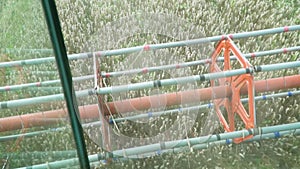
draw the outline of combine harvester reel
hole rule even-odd
[[[261,128],[256,126],[256,114],[255,101],[280,96],[292,96],[293,92],[282,93],[275,96],[272,95],[268,96],[264,95],[255,97],[255,93],[268,92],[283,89],[295,88],[299,87],[299,75],[289,76],[285,77],[254,81],[254,74],[263,71],[273,71],[290,68],[294,68],[300,66],[298,61],[286,63],[280,63],[272,65],[253,66],[247,59],[270,54],[286,53],[290,51],[299,50],[298,47],[286,48],[269,51],[246,54],[243,54],[234,43],[232,39],[236,39],[254,36],[285,32],[295,29],[291,27],[283,27],[270,30],[257,31],[249,33],[242,33],[225,36],[220,36],[208,38],[204,40],[200,38],[199,43],[210,41],[219,41],[210,59],[200,60],[198,64],[210,64],[210,73],[206,74],[201,74],[196,76],[186,77],[185,83],[188,83],[194,80],[200,82],[210,80],[211,88],[201,88],[189,91],[182,91],[174,93],[168,93],[158,96],[167,98],[167,106],[172,106],[180,104],[179,98],[183,96],[190,96],[186,101],[191,103],[212,100],[215,112],[225,131],[229,133],[231,132],[235,133],[237,128],[236,123],[240,123],[236,117],[239,117],[244,126],[242,129],[240,126],[238,130],[247,129],[232,139],[234,143],[240,143],[244,141],[253,139],[255,135],[262,134]],[[109,123],[102,121],[103,141],[106,145],[110,145],[109,141],[108,127],[104,125],[115,123],[114,119],[105,117],[113,114],[130,112],[136,109],[141,110],[146,110],[150,108],[151,95],[146,97],[134,98],[127,100],[105,103],[100,99],[99,104],[101,108],[101,119],[109,119]],[[97,97],[114,92],[122,92],[121,88],[115,87],[104,87],[100,85],[103,77],[108,78],[119,75],[125,72],[136,72],[145,74],[159,69],[154,67],[146,68],[141,68],[120,72],[100,72],[98,57],[106,57],[105,54],[109,53],[109,56],[114,55],[114,51],[104,51],[102,52],[97,52],[94,60],[97,62],[95,68],[97,85],[96,89]],[[172,80],[165,79],[147,82],[142,83],[148,88],[172,85],[178,85],[178,81],[184,81],[180,78]],[[155,46],[147,45],[137,47],[131,50],[147,52],[153,50],[157,47],[160,49],[159,44]],[[156,113],[146,114],[137,115],[140,117],[127,117],[122,120],[135,119],[141,117],[151,117],[161,112]],[[132,84],[125,90],[138,90],[143,88],[141,84]],[[171,69],[176,69],[183,68],[182,63],[165,66]],[[212,107],[212,103],[207,105],[199,105],[198,108],[207,108]],[[217,133],[217,140],[224,140]],[[187,42],[180,42],[172,45],[176,46]],[[116,52],[118,54],[122,53],[122,48]],[[169,109],[165,112],[172,112]],[[173,47],[171,46],[165,45],[165,47]],[[175,113],[178,109],[172,111]],[[186,62],[185,66],[190,63]],[[192,41],[196,44],[198,42]],[[133,109],[132,104],[135,105]],[[225,140],[230,143],[228,139]]]
[[[90,163],[108,159],[112,162],[116,159],[140,158],[167,153],[180,152],[193,149],[204,149],[210,146],[245,142],[278,137],[291,134],[300,135],[300,122],[270,126],[258,126],[256,120],[256,101],[272,98],[299,95],[300,91],[290,91],[266,95],[256,95],[260,93],[272,92],[280,90],[300,88],[300,75],[293,75],[254,80],[254,76],[262,72],[268,72],[300,67],[300,61],[296,61],[264,65],[252,65],[247,59],[269,55],[300,51],[300,46],[243,54],[232,40],[300,30],[300,25],[277,28],[219,36],[160,44],[148,45],[105,51],[101,51],[69,55],[69,60],[89,59],[93,64],[93,75],[73,77],[73,81],[82,81],[95,86],[76,91],[76,98],[83,98],[92,97],[97,101],[79,106],[79,117],[82,122],[82,126],[87,133],[94,130],[89,136],[98,133],[94,137],[100,140],[98,144],[105,150],[88,156]],[[120,147],[116,146],[115,142],[120,141],[111,126],[119,123],[143,118],[148,119],[167,115],[174,117],[184,112],[188,112],[183,115],[187,119],[198,113],[200,109],[212,109],[224,129],[225,133],[208,133],[211,135],[197,136],[190,138],[186,136],[176,139],[172,137],[156,142],[145,139],[140,144]],[[104,72],[106,68],[102,64],[102,59],[114,56],[126,55],[139,52],[144,53],[167,48],[173,48],[199,44],[213,42],[218,43],[210,58],[204,60],[188,61],[180,63],[174,63],[167,65],[158,65],[130,70]],[[66,109],[49,109],[43,111],[37,110],[32,113],[24,113],[20,115],[13,115],[0,118],[0,141],[3,146],[6,141],[16,140],[20,143],[28,137],[37,137],[46,134],[69,130],[69,128],[55,125],[61,124],[65,125],[68,120],[68,115]],[[188,75],[171,78],[164,78],[151,80],[147,79],[140,82],[123,85],[114,85],[108,86],[104,85],[104,80],[132,73],[143,76],[148,73],[173,69],[176,70],[205,64],[210,66],[209,73]],[[32,96],[26,98],[4,101],[0,101],[0,110],[23,110],[21,106],[30,106],[38,104],[47,104],[53,101],[64,101],[63,93],[53,93],[48,95]],[[38,82],[10,85],[0,87],[2,93],[24,89],[45,87],[59,84],[60,80],[47,80]],[[162,89],[171,86],[179,87],[174,91],[170,88],[165,92],[145,95],[134,96],[121,100],[106,99],[114,93],[137,91],[147,89]],[[0,68],[8,68],[16,66],[25,66],[40,65],[45,63],[49,64],[55,61],[54,57],[43,58],[0,63]],[[78,165],[78,159],[74,157],[60,160],[52,161],[32,167],[57,168]],[[161,109],[157,111],[155,106],[160,106],[159,104],[151,105],[151,101],[161,100],[165,101]],[[184,90],[177,85],[196,84],[194,88]],[[199,87],[198,83],[211,82],[209,87]],[[50,127],[48,131],[38,127]]]

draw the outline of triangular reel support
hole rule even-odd
[[[246,129],[253,129],[256,125],[256,119],[254,95],[254,78],[252,74],[248,73],[246,74],[225,78],[221,78],[217,80],[211,80],[211,86],[225,86],[229,87],[229,91],[225,91],[230,93],[230,96],[225,98],[213,100],[215,109],[221,124],[223,125],[225,131],[230,132],[235,131],[235,114],[238,114],[242,120],[244,124]],[[212,72],[219,72],[224,71],[231,70],[230,53],[232,53],[236,57],[237,61],[241,64],[242,68],[251,68],[252,66],[249,62],[243,55],[234,43],[228,36],[218,43],[215,50],[212,55],[211,65],[210,70]],[[241,102],[241,96],[240,94],[241,88],[246,85],[247,86],[248,96],[248,113]],[[217,60],[219,56],[222,51],[224,52],[224,62],[223,71],[217,64]],[[250,135],[239,138],[232,140],[236,143],[239,143],[245,140],[249,139],[253,137],[253,135]],[[222,107],[224,107],[227,113],[227,121],[222,112]]]
[[[103,87],[103,80],[101,74],[100,66],[99,62],[100,58],[94,53],[93,55],[94,69],[94,78],[95,88],[98,102],[99,118],[100,116],[101,125],[102,141],[102,145],[105,150],[109,152],[111,152],[111,146],[110,133],[109,122],[108,124],[109,119],[108,118],[105,114],[105,104],[103,98],[102,98],[103,96],[99,94],[97,94],[97,90]],[[109,161],[110,161],[110,159],[106,159]]]

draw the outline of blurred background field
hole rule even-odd
[[[196,26],[200,30],[199,37],[206,37],[300,24],[300,2],[296,0],[285,1],[281,0],[250,1],[244,0],[171,0],[158,1],[150,0],[141,1],[135,0],[62,0],[56,2],[68,54],[88,52],[92,48],[96,50],[107,50],[98,45],[90,46],[94,38],[105,41],[98,36],[99,32],[104,26],[121,18],[139,13],[163,13],[172,15],[185,20]],[[282,138],[242,144],[211,147],[207,149],[185,153],[166,154],[145,159],[131,160],[99,166],[99,168],[235,168],[297,168],[300,164],[300,137],[291,136]],[[53,56],[52,48],[44,16],[40,2],[36,0],[0,0],[0,7],[0,62],[4,62]],[[0,160],[7,153],[74,150],[75,148],[71,130],[65,130],[60,132],[51,132],[25,139],[0,142]],[[299,95],[265,101],[260,101],[256,103],[258,124],[260,127],[296,122],[300,121]],[[53,62],[37,65],[8,68],[0,68],[0,86],[3,86],[59,79],[56,66]],[[288,33],[263,36],[238,40],[234,40],[243,53],[247,53],[296,46],[300,46],[300,31]],[[4,117],[65,108],[65,104],[62,100],[41,104],[9,109],[0,109],[0,118]],[[25,89],[16,91],[2,92],[0,96],[0,102],[5,101],[61,93],[60,84],[49,86],[53,89],[33,90]],[[261,65],[299,60],[299,51],[291,54],[282,54],[263,57],[250,61],[254,65]],[[73,76],[82,76],[92,74],[92,59],[70,61]],[[10,167],[14,168],[22,166],[38,164],[58,160],[53,157],[46,157],[42,158],[22,159],[14,158],[10,159]],[[146,39],[148,43],[160,43],[166,41],[165,39],[138,38],[132,37],[120,46],[113,46],[113,48],[128,47],[144,44]],[[257,74],[255,79],[264,79],[295,74],[299,74],[299,69],[286,70]],[[190,136],[200,136],[205,124],[204,118],[199,115]],[[90,134],[86,131],[86,141],[89,154],[97,153],[102,149],[89,138]],[[74,84],[76,90],[89,89],[95,87],[89,80]],[[80,105],[86,105],[90,103],[95,103],[96,99],[90,96],[86,98],[77,99]],[[16,131],[18,133],[37,131],[49,128],[42,127]],[[208,134],[224,132],[220,125]],[[107,70],[112,69],[112,63],[120,63],[121,59],[115,62],[106,63]],[[68,126],[68,121],[62,121],[55,127]],[[27,49],[44,49],[44,52],[28,52]],[[192,74],[205,73],[206,69],[201,68]],[[17,133],[11,132],[0,133],[0,137]],[[215,113],[211,111],[207,113]]]

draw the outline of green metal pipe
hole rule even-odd
[[[257,57],[260,57],[268,55],[272,55],[286,53],[291,52],[298,51],[300,50],[300,46],[294,46],[296,47],[292,47],[286,48],[278,49],[263,51],[256,52],[245,54],[243,55],[247,58],[251,58],[253,59]],[[219,56],[218,61],[224,61],[224,58]],[[230,59],[236,59],[236,57],[232,56],[231,55]]]
[[[110,157],[110,158],[119,157],[124,157],[125,153],[126,157],[143,155],[147,153],[168,151],[174,152],[175,147],[176,148],[188,147],[190,146],[196,149],[200,149],[207,148],[209,143],[213,145],[212,143],[218,143],[229,144],[233,142],[229,139],[244,137],[250,134],[254,134],[254,137],[252,141],[263,139],[272,138],[272,137],[277,138],[283,135],[292,133],[299,134],[300,122],[295,123],[285,124],[280,125],[264,127],[246,130],[242,130],[238,131],[219,134],[212,135],[186,139],[164,142],[148,145],[130,148],[125,149],[121,150],[117,150],[110,153],[108,152],[106,153],[90,155],[88,161],[93,162]],[[78,161],[74,159],[69,159],[65,160],[58,161],[52,162],[45,164],[36,165],[29,167],[35,169],[48,167],[53,168],[58,168],[77,165]],[[265,134],[271,134],[269,135],[264,135]]]
[[[79,111],[76,98],[74,87],[73,88],[72,76],[65,46],[63,36],[61,29],[60,22],[58,14],[54,0],[41,0],[47,23],[50,36],[54,50],[56,62],[57,64],[60,77],[66,101],[72,129],[78,155],[78,159],[75,161],[79,160],[80,166],[82,168],[90,168],[89,163],[85,142],[84,138],[83,131],[80,121]]]
[[[20,90],[25,88],[34,87],[38,88],[43,86],[52,85],[60,84],[61,83],[60,80],[49,80],[51,81],[46,81],[38,82],[23,84],[8,86],[0,87],[0,92],[11,91]],[[87,80],[90,80],[94,78],[94,75],[86,75],[88,76],[74,77],[73,80],[75,82],[83,81]]]
[[[199,150],[206,149],[210,147],[218,146],[223,145],[233,144],[233,140],[231,139],[227,139],[225,140],[213,141],[213,142],[197,144],[193,146],[189,147],[185,147],[169,149],[165,150],[159,150],[155,152],[140,154],[128,156],[124,157],[124,153],[121,158],[120,156],[116,156],[113,158],[114,162],[123,161],[125,161],[131,159],[139,159],[148,157],[153,156],[160,155],[168,153],[176,153],[189,152],[192,150]],[[291,130],[276,132],[265,134],[257,135],[250,139],[243,142],[244,143],[249,143],[249,142],[265,140],[270,139],[277,139],[286,136],[291,135],[295,136],[300,135],[300,129],[295,129],[297,130]],[[101,161],[96,161],[91,163],[92,166],[98,167],[101,165],[105,164],[105,160],[99,160]],[[100,159],[102,159],[105,157],[102,155],[103,158]]]
[[[64,94],[56,94],[54,95],[42,96],[38,97],[28,98],[24,99],[14,100],[4,102],[0,102],[0,109],[4,109],[18,107],[30,105],[39,104],[45,103],[53,101],[62,101],[66,98],[64,98]],[[76,93],[76,97],[84,97],[95,94],[94,93],[94,90],[90,89],[92,90],[87,90],[77,91]],[[75,98],[75,95],[74,96]]]
[[[260,72],[273,71],[285,69],[290,68],[295,68],[300,67],[300,61],[295,61],[293,62],[280,63],[276,64],[264,65],[256,66],[254,67],[255,71],[256,72]]]
[[[63,92],[63,91],[62,87],[39,87],[35,88],[27,88],[26,90],[30,92],[43,92],[49,94],[59,93]]]
[[[51,63],[55,61],[55,57],[47,57],[45,58],[39,58],[33,59],[21,60],[8,62],[4,62],[0,63],[0,68],[12,67],[16,66],[33,65],[40,64]],[[92,53],[81,53],[79,54],[72,54],[68,56],[69,60],[73,60],[82,59],[90,58],[92,57]]]
[[[190,147],[186,146],[188,147],[177,148],[160,151],[149,153],[137,155],[135,156],[136,157],[132,156],[128,158],[143,158],[156,155],[160,155],[166,153],[176,153],[189,152],[192,150],[197,150],[206,149],[210,147],[223,145],[234,144],[233,139],[224,139],[226,140],[213,141],[213,142],[197,144],[193,146]],[[273,139],[282,138],[280,137],[291,135],[291,134],[295,136],[300,135],[300,129],[297,129],[293,130],[289,130],[264,134],[259,135],[255,136],[252,138],[243,142],[244,143],[249,143],[249,142],[265,140],[269,139]]]
[[[149,153],[134,155],[127,157],[127,159],[139,158],[143,158],[151,156],[159,155],[167,153],[176,153],[189,152],[192,150],[197,150],[206,149],[210,147],[222,145],[234,144],[233,139],[225,139],[227,140],[212,141],[212,142],[196,144],[195,145],[190,147],[186,146],[187,147],[176,148],[164,150],[157,150],[159,151]],[[300,129],[295,129],[297,130],[291,130],[276,132],[265,134],[263,134],[255,136],[252,138],[243,142],[244,143],[248,143],[250,142],[263,140],[270,139],[275,139],[279,138],[293,134],[295,136],[300,135]]]
[[[242,69],[238,69],[225,71],[200,75],[189,76],[185,77],[181,77],[170,79],[165,79],[152,81],[137,83],[125,85],[115,86],[100,88],[97,89],[97,94],[108,94],[124,92],[143,89],[159,87],[165,86],[176,85],[180,84],[193,83],[199,81],[203,81],[210,80],[227,77],[235,76],[249,73],[253,73],[254,70],[251,68],[240,68]]]
[[[210,80],[221,78],[234,76],[249,73],[258,72],[262,72],[280,70],[284,69],[300,67],[300,61],[292,61],[294,62],[290,62],[274,64],[266,65],[254,66],[254,69],[250,68],[243,69],[238,69],[232,70],[213,73],[209,73],[207,74],[190,76],[186,77],[182,77],[170,79],[166,79],[153,81],[137,83],[125,85],[115,86],[100,88],[97,90],[97,94],[107,94],[125,92],[132,90],[136,90],[150,88],[173,85],[189,83],[194,83],[192,82]]]
[[[164,142],[159,143],[155,144],[142,146],[138,147],[130,148],[123,150],[118,150],[113,152],[113,154],[117,157],[123,156],[125,154],[124,153],[129,156],[131,155],[142,154],[150,152],[159,151],[166,149],[170,149],[182,147],[187,146],[191,146],[199,144],[202,144],[222,140],[232,139],[237,138],[244,137],[252,133],[252,134],[260,136],[262,134],[266,134],[284,131],[291,130],[295,130],[300,129],[300,122],[295,123],[285,124],[280,125],[264,127],[254,129],[244,130],[237,131],[212,135],[194,138]]]
[[[120,156],[116,155],[114,155],[113,160],[115,162],[121,161],[125,161],[129,159],[137,159],[144,158],[152,156],[159,155],[167,153],[176,153],[189,152],[192,150],[197,150],[206,149],[210,147],[218,146],[223,145],[233,144],[233,140],[231,139],[227,139],[225,140],[221,140],[204,143],[196,144],[190,147],[186,146],[186,147],[175,148],[163,150],[159,150],[154,152],[139,154],[132,155],[124,157],[124,153]],[[300,129],[296,129],[294,130],[290,130],[275,132],[270,133],[266,134],[257,135],[250,139],[243,142],[244,143],[249,143],[249,142],[265,140],[270,139],[277,139],[286,136],[291,135],[295,136],[300,135]],[[105,164],[105,155],[101,154],[103,155],[98,155],[99,159],[99,160],[92,162],[91,161],[91,166],[95,166],[96,167]],[[54,153],[49,152],[50,155],[60,157],[67,157],[76,152],[74,151],[69,151],[65,152],[59,153],[61,152],[52,152]],[[25,153],[23,154],[16,154],[15,157],[24,157],[24,159],[27,159],[26,155],[31,156],[33,155],[29,153]],[[41,156],[45,156],[47,153],[40,152]],[[74,167],[77,164],[73,164]],[[35,152],[33,152],[35,157]],[[71,152],[67,154],[66,155],[67,152]],[[37,166],[32,166],[35,167]]]
[[[120,71],[116,72],[101,72],[101,76],[104,77],[117,77],[125,75],[136,74],[141,73],[143,74],[151,72],[164,70],[175,69],[184,68],[190,66],[202,65],[211,63],[211,59],[203,59],[201,60],[194,61],[190,62],[187,62],[175,64],[158,66],[154,67],[148,67],[137,69]],[[300,46],[295,46],[297,47],[294,47],[279,49],[264,51],[257,52],[245,54],[244,55],[245,58],[251,58],[262,57],[262,56],[278,54],[290,52],[294,51],[298,51],[300,50]],[[217,60],[218,62],[222,62],[224,61],[224,57],[218,57]],[[234,56],[230,56],[230,60],[236,60],[236,57]]]
[[[120,49],[103,51],[95,52],[99,56],[109,56],[127,54],[138,52],[145,50],[155,50],[159,49],[177,47],[193,45],[207,43],[219,41],[226,38],[227,37],[229,37],[233,39],[238,39],[266,35],[280,33],[291,31],[295,31],[300,30],[300,25],[295,25],[293,26],[288,26],[276,28],[260,30],[250,32],[246,32],[233,34],[216,36],[198,39],[189,40],[183,41],[172,42],[159,44],[146,45]]]
[[[143,50],[147,47],[146,49],[149,50],[154,50],[166,48],[185,46],[190,45],[194,45],[204,43],[214,42],[219,41],[223,39],[227,36],[228,36],[234,39],[238,39],[252,37],[260,36],[264,35],[280,33],[291,31],[295,31],[300,30],[300,25],[295,25],[293,26],[288,26],[276,28],[260,30],[250,32],[246,32],[226,35],[215,36],[206,38],[196,39],[184,41],[173,42],[158,44],[149,45],[145,46],[140,46],[128,48],[119,49],[94,52],[99,56],[109,56],[127,54],[135,52],[139,52]],[[8,62],[0,63],[0,68],[7,67],[15,66],[28,65],[46,63],[55,61],[54,57],[49,57],[47,58],[34,59],[28,60],[24,60]],[[71,60],[75,59],[92,58],[93,54],[94,53],[81,53],[79,54],[73,54],[69,56],[70,61]]]

